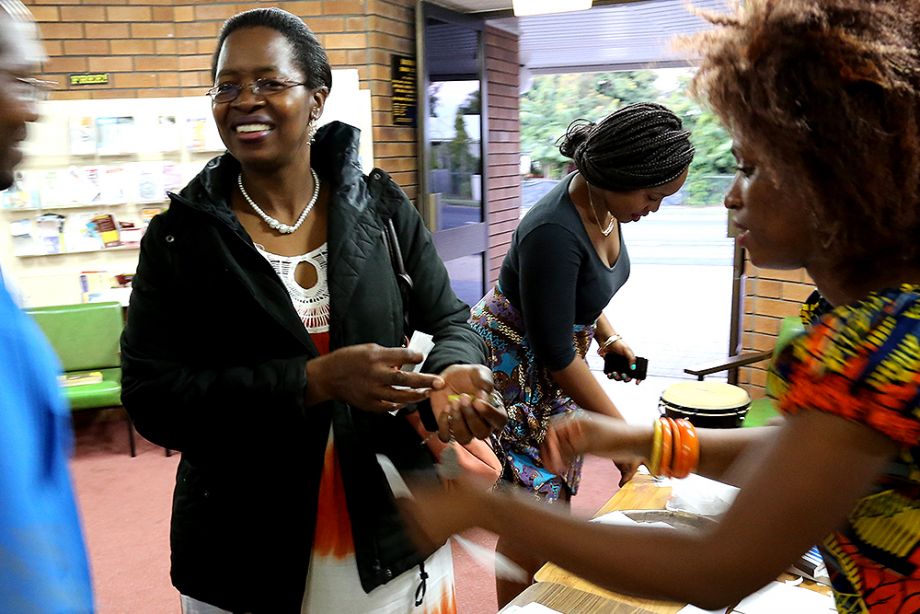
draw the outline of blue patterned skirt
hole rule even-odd
[[[503,463],[503,478],[531,491],[540,499],[554,501],[562,497],[564,487],[571,496],[577,493],[583,458],[577,457],[564,475],[556,475],[543,467],[540,448],[545,436],[550,417],[582,410],[561,389],[552,378],[548,369],[537,361],[530,343],[524,332],[523,317],[497,286],[487,294],[471,311],[471,325],[486,343],[496,390],[501,393],[509,419],[503,430],[493,437],[493,446]],[[594,336],[595,329],[593,325],[574,325],[573,342],[576,351],[583,359]]]

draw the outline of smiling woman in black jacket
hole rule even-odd
[[[315,130],[332,82],[326,53],[301,20],[279,9],[255,9],[229,19],[222,30],[214,60],[213,113],[228,152],[214,160],[171,202],[169,211],[153,220],[144,239],[123,341],[123,400],[140,433],[155,443],[181,451],[171,528],[172,578],[187,612],[410,611],[420,582],[428,592],[417,611],[429,611],[454,602],[450,553],[444,546],[425,560],[408,543],[376,455],[387,455],[398,469],[430,469],[433,461],[411,425],[391,410],[429,400],[442,435],[465,441],[486,437],[505,422],[504,412],[486,403],[492,384],[480,339],[467,325],[468,309],[452,292],[446,272],[416,211],[393,181],[381,170],[364,177],[357,161],[358,130],[337,122]],[[400,364],[421,362],[421,355],[399,347],[403,333],[403,303],[382,235],[388,219],[393,221],[407,270],[416,282],[408,305],[412,327],[434,335],[435,345],[419,375],[399,371]]]

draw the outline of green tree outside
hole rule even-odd
[[[734,169],[730,138],[714,114],[702,108],[685,94],[690,77],[689,73],[679,79],[679,87],[671,92],[661,92],[656,84],[659,76],[652,70],[547,75],[535,76],[531,89],[521,98],[521,128],[522,152],[529,155],[534,166],[546,177],[561,178],[569,161],[559,153],[556,142],[572,121],[578,119],[599,120],[621,106],[638,102],[656,101],[666,105],[682,118],[687,129],[691,130],[696,153],[684,191],[686,205],[720,205]]]
[[[451,162],[451,171],[465,178],[471,174],[478,172],[477,165],[478,160],[470,151],[471,142],[465,126],[462,107],[458,107],[454,121],[455,137],[447,144]],[[458,195],[467,199],[471,198],[471,187],[468,181],[461,181],[457,187]]]

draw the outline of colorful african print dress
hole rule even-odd
[[[565,488],[571,496],[577,493],[583,458],[579,456],[575,458],[565,475],[554,474],[543,467],[540,449],[551,417],[581,410],[558,386],[547,369],[539,364],[524,329],[522,316],[496,285],[471,311],[471,325],[486,343],[490,367],[493,373],[495,389],[501,393],[509,418],[504,429],[492,437],[492,443],[503,465],[503,478],[530,490],[539,498],[550,501],[559,500]],[[593,325],[573,325],[573,344],[578,355],[584,359],[594,335],[595,329]]]
[[[780,410],[790,414],[803,410],[824,411],[858,422],[885,435],[899,445],[898,454],[875,484],[871,493],[859,500],[848,516],[846,524],[829,535],[819,546],[829,571],[839,612],[880,614],[920,612],[920,418],[920,285],[904,285],[872,293],[858,303],[832,308],[818,306],[820,298],[815,294],[803,309],[803,319],[810,319],[813,326],[780,355],[775,368],[786,388],[780,396]]]

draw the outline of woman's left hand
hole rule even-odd
[[[444,443],[453,439],[464,445],[474,438],[486,439],[494,432],[502,428],[507,420],[507,414],[501,404],[494,401],[492,393],[494,389],[491,370],[482,365],[452,365],[439,374],[446,384],[441,390],[432,390],[430,400],[438,425],[438,436]]]

